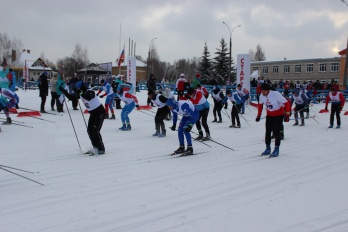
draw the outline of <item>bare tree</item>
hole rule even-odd
[[[265,53],[262,48],[260,44],[258,44],[256,48],[255,56],[254,57],[255,61],[265,61],[266,59]]]

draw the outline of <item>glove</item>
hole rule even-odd
[[[173,131],[177,130],[176,129],[176,125],[173,125],[173,126],[169,128]]]
[[[104,96],[105,95],[101,95],[100,98],[103,98]],[[99,96],[98,93],[97,96]]]
[[[284,122],[289,122],[290,121],[290,117],[288,116],[284,116]]]
[[[139,105],[137,103],[135,107],[138,109],[139,107]]]
[[[257,116],[255,120],[257,122],[259,122],[261,118],[259,117],[261,116]]]
[[[99,93],[97,93],[96,96],[99,96]],[[101,97],[102,99],[102,96]]]
[[[187,125],[184,127],[184,129],[186,132],[190,132],[192,129],[193,125],[191,124]]]
[[[16,109],[19,109],[19,107],[17,103],[15,106]]]

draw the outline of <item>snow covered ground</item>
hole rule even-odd
[[[0,139],[1,143],[0,164],[39,173],[33,174],[7,169],[45,184],[44,187],[0,169],[0,232],[40,231],[51,232],[112,232],[116,231],[139,232],[179,231],[192,232],[237,232],[332,231],[348,231],[348,164],[347,147],[348,116],[342,116],[342,129],[328,129],[329,115],[317,113],[324,105],[312,105],[311,112],[319,123],[307,118],[305,127],[293,126],[293,120],[285,124],[285,139],[281,145],[279,158],[270,159],[259,155],[264,149],[264,120],[255,123],[256,108],[249,106],[244,116],[250,126],[242,119],[242,129],[231,129],[229,119],[223,113],[223,124],[210,123],[211,135],[216,142],[234,149],[234,151],[211,141],[206,142],[211,148],[199,142],[193,142],[194,151],[201,154],[178,158],[169,156],[178,146],[177,133],[168,129],[166,138],[154,137],[154,113],[146,111],[149,115],[135,110],[130,114],[132,131],[120,132],[120,110],[116,110],[116,120],[106,120],[101,130],[107,153],[98,157],[82,155],[67,111],[61,116],[46,114],[39,117],[53,122],[27,117],[11,117],[34,128],[1,125]],[[80,111],[72,111],[71,102],[67,103],[83,151],[88,150],[91,146]],[[40,101],[37,90],[18,91],[21,107],[39,109]],[[146,91],[137,94],[141,106],[146,104]],[[50,96],[45,107],[49,111]],[[211,107],[209,121],[213,120]],[[167,129],[173,123],[166,122]]]

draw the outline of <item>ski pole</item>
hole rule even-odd
[[[64,115],[60,114],[59,114],[47,112],[44,114],[48,114],[62,116]],[[36,110],[30,109],[21,107],[18,108],[21,109],[33,111],[38,111]]]
[[[238,113],[239,115],[240,113],[241,119],[242,117],[249,126],[250,128],[251,126],[246,119],[240,112],[238,108],[234,105],[233,104],[232,108],[235,107],[237,109]]]
[[[33,172],[21,169],[11,167],[3,165],[0,165],[0,167],[11,169],[20,171],[29,173],[33,174],[38,173],[40,172]]]
[[[217,144],[229,149],[233,151],[235,151],[235,150],[229,147],[215,141],[211,139],[208,141],[211,141]],[[191,131],[193,133],[197,135],[200,135],[198,133]],[[206,144],[201,141],[199,142],[202,142],[204,144],[210,147],[212,146],[210,146],[207,144]],[[198,141],[200,140],[196,140],[194,141]]]
[[[27,115],[29,117],[34,118],[40,120],[46,121],[49,122],[54,123],[56,122],[52,121],[49,120],[36,117],[35,116]]]
[[[84,121],[86,128],[88,128],[87,125],[85,118],[83,113],[82,108],[78,99],[78,103],[80,110],[80,111],[84,120]],[[69,113],[69,115],[70,115],[70,114]]]
[[[76,137],[80,150],[82,151],[78,138],[74,125],[71,117],[70,112],[67,105],[66,101],[64,100],[67,110],[67,112],[68,112],[71,123]],[[87,125],[86,126],[87,128]]]
[[[12,122],[15,122],[24,124],[26,122],[14,120],[12,118]],[[4,120],[3,121],[5,120],[6,122],[6,119],[0,118],[0,120]]]
[[[26,177],[17,173],[11,171],[1,167],[0,168],[1,169],[8,172],[23,178],[28,180],[34,182],[43,186],[45,186],[45,185],[39,182],[32,179]]]
[[[313,117],[315,116],[309,115],[313,120],[315,120],[320,126],[320,123]]]
[[[196,141],[197,141],[209,147],[211,147],[211,146],[207,144],[202,141],[198,140],[193,140]],[[193,134],[199,135],[199,134],[191,130],[190,132],[195,133]],[[178,131],[177,129],[176,131]]]
[[[224,108],[225,113],[228,117],[230,120],[231,118],[227,112],[226,108]]]
[[[14,122],[11,122],[10,126],[11,125],[16,125],[25,127],[34,128],[31,126],[25,125]],[[6,122],[6,120],[1,120],[2,122]]]

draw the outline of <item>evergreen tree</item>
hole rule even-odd
[[[222,38],[220,41],[220,48],[217,48],[217,52],[214,53],[217,55],[214,59],[214,74],[215,78],[214,78],[218,85],[219,84],[224,84],[226,79],[228,78],[229,66],[229,55],[227,45],[225,42],[226,41]]]
[[[208,47],[206,42],[204,48],[203,52],[203,56],[200,58],[198,66],[198,69],[201,75],[201,80],[202,84],[208,84],[212,77],[213,70],[212,67],[212,62],[210,58],[210,52],[208,51]]]

